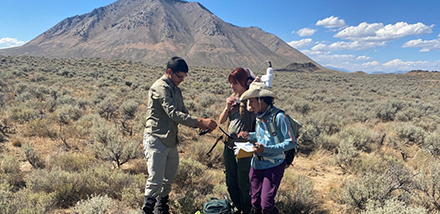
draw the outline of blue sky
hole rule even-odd
[[[306,1],[284,0],[199,0],[199,2],[224,21],[242,27],[256,26],[267,32],[274,34],[323,66],[334,67],[350,71],[381,72],[407,71],[416,69],[440,71],[440,1],[436,0],[310,0]],[[21,45],[44,32],[65,18],[90,12],[95,8],[105,6],[115,1],[113,0],[31,0],[0,1],[0,48]]]

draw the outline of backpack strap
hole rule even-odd
[[[267,132],[268,132],[274,137],[276,144],[280,143],[279,139],[278,139],[277,135],[276,122],[275,124],[276,117],[279,112],[283,112],[283,111],[275,107],[271,107],[273,108],[270,113],[270,117],[273,118],[266,123],[269,125],[265,126],[267,125],[263,122],[261,124],[263,125],[263,129]],[[256,130],[257,134],[258,136],[259,134],[258,129]],[[259,121],[257,118],[256,123],[260,122]]]
[[[275,107],[272,108],[274,108],[271,113],[272,120],[270,121],[268,121],[268,128],[270,133],[274,138],[276,143],[279,144],[280,142],[277,135],[276,120],[276,115],[277,117],[278,113],[283,112],[282,110]]]

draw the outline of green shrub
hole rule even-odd
[[[134,100],[128,100],[124,102],[123,102],[119,108],[119,110],[124,117],[124,119],[133,119],[138,108],[138,103]]]
[[[76,98],[70,95],[70,92],[64,92],[67,94],[62,94],[57,97],[56,102],[57,100],[57,105],[65,105],[76,106],[77,102]]]
[[[363,214],[426,214],[428,213],[426,209],[413,207],[408,206],[403,202],[393,198],[390,199],[386,200],[385,201],[383,205],[382,203],[375,201],[369,200],[366,205],[366,209],[363,211],[359,213]]]
[[[16,121],[19,123],[23,123],[31,121],[32,119],[36,117],[36,113],[35,109],[23,106],[19,106],[17,107],[13,107],[11,110],[11,119]]]
[[[108,93],[101,90],[98,90],[97,92],[93,94],[91,98],[92,104],[96,105],[97,104],[104,100],[106,97]]]
[[[0,92],[0,107],[2,107],[2,109],[3,109],[6,102],[5,98],[5,94]],[[1,88],[0,86],[0,90],[1,92]]]
[[[440,113],[438,116],[434,114],[432,115],[423,117],[418,120],[413,122],[414,124],[422,128],[426,131],[428,132],[432,132],[436,131],[437,128],[440,127]]]
[[[188,110],[190,112],[197,112],[197,107],[196,103],[192,100],[185,100],[185,106]]]
[[[87,106],[91,105],[90,104],[90,101],[87,99],[82,97],[78,99],[77,102],[77,106],[82,110],[86,110]]]
[[[400,139],[408,140],[408,141],[420,144],[424,142],[425,134],[426,136],[426,131],[422,128],[417,126],[410,123],[398,123],[395,128],[397,134]]]
[[[102,214],[113,213],[119,210],[118,204],[111,198],[106,195],[102,196],[98,195],[92,195],[91,197],[86,200],[82,200],[78,201],[76,205],[73,208],[74,213],[83,214]]]
[[[357,150],[366,152],[370,152],[372,149],[373,144],[371,134],[369,130],[367,128],[359,126],[349,126],[349,127],[343,130],[339,133],[339,137],[341,141],[351,141],[353,145]]]
[[[55,167],[50,170],[46,170],[42,169],[32,171],[26,181],[28,188],[34,192],[44,192],[48,194],[53,193],[55,200],[56,205],[60,207],[66,208],[74,205],[77,201],[81,199],[86,198],[86,191],[84,191],[87,183],[85,182],[86,180],[82,177],[80,173],[74,172],[73,173],[64,171],[58,167]]]
[[[50,88],[48,86],[44,85],[40,85],[36,86],[36,88],[34,92],[34,96],[38,98],[39,99],[43,99],[44,95],[49,95],[51,92]]]
[[[108,125],[104,122],[99,124],[94,124],[92,131],[95,140],[100,142],[92,145],[96,154],[104,160],[114,161],[118,168],[123,164],[127,163],[129,160],[137,158],[142,156],[142,150],[139,143],[135,141],[127,139],[119,134],[116,128]]]
[[[108,124],[107,123],[105,120],[99,120],[101,121],[96,121],[96,123],[93,123],[93,125],[91,129],[91,132],[95,140],[104,144],[108,144],[111,141],[117,136],[118,136],[118,130],[114,127]]]
[[[202,93],[202,94],[199,99],[199,101],[200,105],[204,108],[206,108],[213,104],[217,101],[217,97],[214,94],[210,93]]]
[[[0,181],[6,181],[13,187],[18,187],[22,185],[24,180],[23,179],[23,175],[20,170],[20,164],[19,160],[15,157],[11,155],[7,154],[6,154],[0,158]]]
[[[396,112],[396,117],[397,121],[407,122],[410,121],[414,120],[415,118],[419,118],[422,116],[421,112],[417,109],[412,107],[408,107],[402,110],[397,113]]]
[[[55,138],[57,135],[57,130],[56,125],[55,127],[51,118],[37,118],[25,124],[23,128],[24,130],[23,135],[26,137],[35,136],[40,137]]]
[[[440,211],[440,164],[436,158],[432,160],[434,161],[430,161],[428,166],[421,168],[416,178],[415,187],[416,189],[421,191],[421,195],[420,193],[417,203],[424,206],[430,210]]]
[[[116,102],[116,98],[112,97],[106,97],[105,99],[100,102],[96,105],[96,111],[103,117],[107,119],[109,119],[113,117],[113,115],[117,108],[115,104]]]
[[[20,94],[24,92],[28,87],[27,84],[21,82],[15,85],[15,92],[16,94]]]
[[[324,145],[320,144],[319,145],[319,140],[321,133],[321,131],[318,126],[316,122],[316,121],[311,120],[307,120],[303,125],[302,123],[301,134],[301,139],[300,137],[301,144],[306,145],[312,145],[314,148],[315,149],[320,147]]]
[[[224,85],[224,83],[216,82],[213,84],[209,86],[211,87],[208,87],[208,91],[213,94],[223,94],[225,93],[224,88],[225,83]]]
[[[384,100],[386,101],[381,101],[377,103],[373,104],[376,106],[376,117],[380,119],[384,122],[393,121],[395,118],[397,113],[401,110],[407,105],[400,101]]]
[[[82,117],[83,113],[77,106],[73,106],[64,104],[58,107],[55,112],[57,116],[59,124],[66,124],[70,122],[71,121],[75,121]]]
[[[317,142],[320,147],[320,148],[324,149],[328,151],[335,151],[338,147],[340,145],[340,141],[341,141],[338,134],[335,134],[330,136],[328,135],[323,135],[318,137]],[[301,137],[300,139],[300,146],[301,144]]]
[[[95,163],[95,157],[90,155],[73,153],[62,153],[51,157],[48,162],[48,168],[51,168],[58,167],[66,171],[71,172],[81,172],[87,169],[92,168],[94,163]]]
[[[309,102],[305,100],[301,99],[297,99],[299,100],[295,100],[294,105],[293,103],[295,111],[300,113],[304,115],[308,114],[310,112],[314,109],[313,105]]]
[[[429,133],[427,134],[423,144],[420,146],[427,149],[432,154],[437,156],[440,155],[440,136],[439,132],[435,131],[437,132]]]
[[[29,143],[25,143],[22,147],[23,150],[27,160],[32,166],[35,169],[41,169],[45,168],[45,164],[40,155],[37,151],[34,150],[33,146]]]
[[[143,174],[137,175],[132,175],[125,173],[119,169],[114,170],[104,165],[98,165],[94,167],[82,172],[81,176],[85,183],[87,184],[83,190],[82,193],[86,195],[96,194],[99,195],[107,195],[112,198],[120,200],[123,198],[136,198],[135,195],[138,197],[136,201],[131,201],[126,203],[134,203],[139,206],[143,201],[137,201],[143,199],[138,196],[144,194],[140,192],[143,191],[145,187],[145,178]]]
[[[8,211],[4,214],[13,214],[17,213],[24,214],[36,214],[47,213],[55,208],[56,201],[55,197],[56,193],[38,192],[33,191],[28,188],[24,188],[13,194],[12,198],[9,202]]]
[[[11,189],[12,191],[12,188],[8,181],[7,181],[0,177],[0,213],[8,213],[8,212],[10,209],[10,204],[12,196]]]
[[[94,124],[105,123],[106,121],[97,114],[86,114],[78,120],[75,124],[75,129],[79,135],[79,136],[84,137],[91,134],[94,126]]]
[[[350,137],[351,138],[341,139],[341,140],[333,155],[333,160],[342,168],[346,170],[348,170],[356,166],[359,161],[357,158],[359,156],[360,152],[356,149],[355,142],[354,138]]]
[[[17,96],[15,99],[16,101],[21,102],[25,102],[30,100],[34,97],[33,96],[30,92],[26,91],[18,95]]]
[[[374,104],[366,103],[359,103],[361,104],[355,103],[349,103],[346,109],[348,109],[347,110],[353,118],[353,120],[361,122],[366,122],[375,118],[376,118],[376,115],[374,115],[374,111],[370,110],[373,108],[374,108]]]
[[[211,177],[205,173],[207,167],[203,165],[199,162],[190,158],[188,159],[181,159],[179,165],[179,169],[174,183],[177,187],[173,187],[176,192],[180,193],[189,190],[196,190],[199,194],[205,195],[211,193],[213,187],[210,182]]]
[[[190,151],[192,159],[201,163],[202,165],[207,166],[210,168],[218,168],[223,167],[223,151],[224,147],[223,143],[224,139],[223,136],[219,136],[223,138],[219,140],[218,139],[213,139],[207,142],[205,138],[199,138],[197,142],[192,142],[188,145],[185,145],[186,151]],[[214,148],[210,153],[208,157],[207,152],[213,147],[216,140],[218,140],[217,144]]]
[[[364,169],[358,170],[359,174],[354,178],[345,183],[343,187],[344,194],[342,198],[342,201],[354,210],[365,210],[367,202],[371,200],[377,201],[384,205],[386,200],[390,199],[394,197],[398,197],[405,202],[410,202],[413,180],[413,175],[407,166],[402,162],[392,158],[386,159],[374,159],[369,165],[360,166]]]
[[[298,175],[293,177],[289,174],[285,173],[280,187],[277,194],[276,199],[276,207],[283,213],[313,213],[319,207],[318,201],[318,197],[315,193],[312,180],[306,176],[302,175]]]
[[[331,112],[327,112],[321,111],[323,112],[319,112],[312,114],[310,118],[313,120],[315,120],[319,130],[323,133],[328,134],[326,135],[331,135],[339,132],[343,126],[342,120],[342,116],[339,114]]]
[[[171,210],[175,211],[171,213],[195,213],[198,211],[202,210],[202,204],[207,201],[203,199],[205,197],[196,190],[187,190],[179,194],[183,197],[179,197],[176,202],[174,201],[170,201],[171,207],[170,205],[170,210]]]
[[[208,108],[206,109],[202,109],[202,111],[200,117],[207,118],[213,118],[215,115],[215,111],[212,109]]]
[[[132,208],[137,209],[143,205],[144,201],[143,202],[143,197],[138,197],[144,194],[145,181],[144,176],[137,176],[137,178],[142,178],[142,180],[138,179],[136,183],[132,183],[130,187],[124,187],[121,192],[121,202],[125,205]],[[143,184],[141,188],[135,184]]]

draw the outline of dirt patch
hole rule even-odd
[[[326,151],[317,151],[307,156],[300,153],[298,157],[296,157],[293,163],[293,166],[288,169],[291,173],[305,175],[313,181],[314,189],[320,201],[320,209],[323,210],[328,211],[328,213],[344,213],[344,206],[336,202],[339,200],[339,196],[338,192],[340,192],[342,185],[342,183],[346,177],[340,168],[336,166],[332,163],[332,158],[330,152]]]

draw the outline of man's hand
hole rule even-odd
[[[210,131],[211,132],[216,129],[217,125],[217,124],[214,120],[207,118],[209,119],[199,118],[198,118],[196,123],[196,127],[203,129],[209,129]]]

